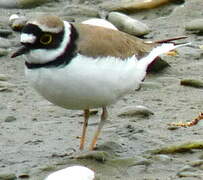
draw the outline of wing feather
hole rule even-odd
[[[154,47],[153,43],[145,43],[143,40],[122,32],[100,27],[90,25],[82,24],[73,24],[73,25],[79,33],[79,37],[77,41],[78,53],[79,53],[86,56],[99,57],[99,56],[103,57],[110,56],[117,57],[123,59],[125,59],[134,55],[139,59],[149,52]]]

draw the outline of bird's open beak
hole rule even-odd
[[[11,55],[11,58],[14,58],[21,55],[25,54],[29,52],[29,48],[25,46],[21,46],[18,50]]]

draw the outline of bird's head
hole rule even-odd
[[[41,64],[46,63],[52,61],[62,54],[70,40],[70,25],[69,23],[63,24],[65,23],[61,19],[56,16],[47,15],[47,16],[43,15],[45,16],[40,16],[33,20],[27,22],[23,29],[22,30],[20,38],[21,45],[22,45],[17,51],[13,53],[11,57],[13,58],[22,55],[27,55],[27,61],[30,63],[39,63]]]

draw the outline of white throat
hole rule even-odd
[[[65,21],[64,22],[64,35],[63,40],[58,48],[54,49],[36,49],[32,50],[27,54],[26,55],[26,61],[30,63],[39,64],[43,64],[54,60],[58,57],[64,52],[66,47],[70,40],[71,28],[71,24]]]

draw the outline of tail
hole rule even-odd
[[[191,43],[189,43],[175,44],[173,42],[169,43],[164,43],[160,45],[159,45],[153,49],[152,50],[148,55],[141,59],[140,59],[138,63],[142,66],[147,69],[147,68],[156,58],[157,57],[163,54],[180,47],[187,46],[191,45]]]
[[[173,41],[189,38],[186,36],[181,36],[179,37],[167,39],[157,41],[153,42],[157,44],[168,43],[173,43],[174,45],[178,45],[178,43],[173,42]]]

